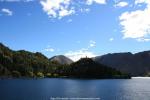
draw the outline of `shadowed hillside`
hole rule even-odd
[[[69,75],[70,77],[85,78],[130,78],[130,76],[126,74],[120,73],[122,72],[115,70],[117,69],[111,68],[106,66],[95,62],[90,58],[84,58],[80,59],[80,60],[76,62],[71,64],[70,67],[69,71],[70,71]]]
[[[114,68],[115,68],[123,72],[128,73],[129,73],[134,76],[143,76],[147,75],[150,71],[150,51],[143,51],[145,52],[140,52],[135,54],[129,53],[120,53],[108,54],[101,56],[99,56],[92,59],[97,62],[98,62],[111,67]]]
[[[89,58],[85,58],[73,63],[72,62],[70,59],[64,56],[56,56],[49,59],[45,56],[39,52],[34,53],[27,51],[24,50],[14,51],[10,49],[2,44],[0,44],[0,77],[66,77],[71,78],[69,77],[80,78],[130,78],[129,76],[118,71],[113,68],[110,68],[101,64],[95,62],[91,59]]]

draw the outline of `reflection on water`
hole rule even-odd
[[[39,79],[35,80],[29,79],[10,79],[0,80],[0,100],[50,100],[51,97],[55,97],[78,98],[100,98],[100,100],[149,100],[150,96],[150,79],[146,78],[121,79],[101,80],[87,80],[67,79],[60,79],[55,78],[51,79]]]

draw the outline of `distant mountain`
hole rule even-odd
[[[123,72],[128,73],[129,73],[134,76],[143,76],[150,72],[150,51],[143,51],[145,52],[140,52],[135,54],[129,53],[131,52],[123,53],[118,53],[108,54],[100,56],[98,56],[92,59],[95,61],[99,63],[101,63],[105,65],[109,66],[113,68],[115,68]]]
[[[63,55],[57,55],[59,56],[55,56],[49,59],[51,61],[56,61],[61,64],[69,64],[73,63],[73,61],[67,57]]]

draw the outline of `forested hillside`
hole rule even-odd
[[[126,74],[122,74],[122,73],[118,71],[113,68],[110,68],[101,64],[94,62],[92,59],[88,58],[81,59],[78,61],[70,64],[66,64],[58,62],[58,60],[50,60],[45,56],[39,52],[34,53],[27,51],[23,50],[15,51],[10,49],[2,44],[0,44],[0,76],[1,78],[14,77],[56,77],[81,78],[130,78],[130,76]],[[68,62],[68,60],[67,58],[63,56],[63,58],[67,59]],[[63,61],[62,58],[61,61]]]

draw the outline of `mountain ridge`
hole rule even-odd
[[[127,79],[131,78],[128,74],[122,73],[121,72],[116,70],[116,69],[111,68],[95,62],[90,58],[80,59],[79,61],[75,62],[73,62],[68,58],[62,55],[51,57],[53,58],[49,59],[41,53],[39,52],[34,53],[24,50],[22,50],[14,51],[10,49],[2,44],[0,44],[0,78],[9,78],[18,77],[16,78],[29,77],[33,78],[36,77],[52,77],[79,78],[89,78],[93,79],[96,78],[100,79],[107,78],[113,79],[111,78],[120,78]]]
[[[133,54],[129,52],[119,53],[111,53],[100,56],[94,57],[93,60],[95,61],[111,67],[121,71],[123,72],[127,72],[134,76],[142,76],[150,72],[150,51],[148,51],[150,50],[136,53]]]
[[[12,70],[14,67],[13,71],[14,70],[17,70],[25,75],[29,73],[25,71],[28,70],[30,71],[28,72],[35,72],[33,73],[41,72],[50,71],[50,73],[55,73],[57,68],[59,67],[61,69],[60,65],[61,66],[63,66],[69,64],[69,65],[73,63],[73,61],[63,55],[59,55],[49,58],[46,57],[46,56],[39,52],[34,53],[24,50],[19,50],[17,51],[9,49],[9,48],[1,43],[0,44],[0,69],[1,73],[6,73],[10,74],[9,70]],[[99,56],[92,58],[93,60],[94,61],[99,63],[116,69],[124,73],[129,73],[133,76],[144,76],[150,73],[150,51],[144,51],[142,52],[141,52],[133,54],[129,52],[119,53],[109,53],[105,55]],[[54,67],[56,68],[53,68]],[[22,68],[24,69],[21,69]]]

